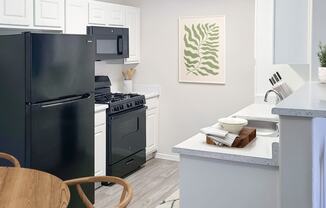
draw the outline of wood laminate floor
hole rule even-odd
[[[134,190],[134,195],[132,200],[128,208],[154,208],[159,205],[161,201],[162,201],[178,190],[179,185],[178,166],[178,162],[171,161],[158,159],[152,159],[146,163],[144,167],[138,171],[127,177],[126,180],[130,183]],[[96,190],[95,197],[96,202],[95,207],[98,208],[110,208],[115,206],[119,200],[120,195],[123,189],[116,185],[113,186],[109,187],[103,186]]]

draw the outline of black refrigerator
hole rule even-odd
[[[5,152],[14,155],[20,162],[23,167],[31,168],[44,171],[57,176],[63,180],[80,177],[94,175],[94,48],[91,37],[84,35],[24,33],[20,34],[0,36],[0,152]],[[83,207],[76,193],[75,188],[71,188],[71,203],[69,207]],[[83,188],[90,199],[94,202],[94,185],[88,185]]]

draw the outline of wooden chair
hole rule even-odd
[[[131,200],[133,195],[133,191],[130,185],[124,180],[120,178],[112,176],[94,176],[90,177],[87,177],[74,179],[66,181],[64,182],[69,186],[76,186],[77,191],[81,199],[87,208],[94,208],[93,204],[90,202],[83,190],[81,186],[81,184],[92,183],[101,182],[105,182],[117,184],[121,185],[123,187],[123,191],[121,196],[120,199],[120,203],[115,207],[120,208],[126,208],[128,204],[129,204]]]
[[[0,158],[7,160],[12,163],[14,167],[21,167],[19,161],[13,156],[9,154],[0,152]]]

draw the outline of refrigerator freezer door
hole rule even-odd
[[[28,139],[31,149],[30,156],[30,167],[36,169],[51,173],[64,180],[81,177],[90,176],[94,175],[94,97],[92,95],[87,98],[66,100],[52,104],[45,103],[39,104],[29,105],[31,113],[30,121],[31,129],[30,138]],[[71,204],[77,203],[80,206],[74,205],[69,207],[82,207],[74,188],[72,195]],[[94,198],[94,186],[85,186],[85,191],[91,200]]]
[[[27,76],[27,90],[30,86],[31,91],[27,98],[27,102],[35,103],[62,98],[75,95],[79,95],[95,91],[94,90],[94,64],[93,43],[90,37],[83,35],[46,34],[30,34],[30,40],[27,45],[27,50],[32,52],[27,54],[27,59],[31,61],[28,68],[30,76]],[[29,55],[31,55],[31,59],[28,58]]]

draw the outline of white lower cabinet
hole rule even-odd
[[[94,140],[95,138],[94,145],[95,149],[94,150],[94,163],[95,167],[94,171],[95,171],[94,175],[97,176],[105,176],[106,174],[106,110],[104,109],[105,110],[95,112],[95,135]],[[100,183],[96,183],[94,188],[98,188],[100,185]]]
[[[159,101],[158,97],[154,97],[146,100],[146,104],[148,108],[146,112],[146,155],[149,156],[156,152],[158,148],[159,128]]]

